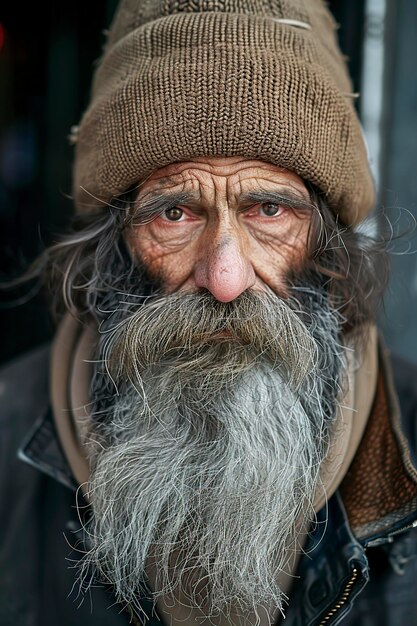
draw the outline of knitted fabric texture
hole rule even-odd
[[[267,161],[293,171],[322,190],[332,208],[346,224],[356,224],[373,208],[374,188],[360,125],[353,106],[351,85],[344,60],[337,46],[334,21],[322,0],[121,0],[95,73],[90,103],[82,118],[76,137],[73,195],[78,212],[95,212],[164,165],[201,156],[240,156]]]

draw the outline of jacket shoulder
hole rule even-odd
[[[395,389],[399,400],[402,428],[405,435],[409,442],[411,450],[411,455],[416,467],[417,465],[417,364],[398,355],[392,354],[390,359]]]
[[[0,368],[0,423],[3,427],[8,423],[13,422],[17,419],[25,421],[27,425],[31,423],[39,416],[39,412],[45,409],[48,403],[50,346],[48,343],[18,357]]]
[[[19,449],[36,422],[47,413],[49,402],[49,363],[50,349],[49,345],[43,345],[13,360],[0,369],[0,431],[1,463],[7,475],[15,481],[19,480],[20,476],[27,476],[28,467],[17,459],[17,454]],[[0,492],[5,486],[5,481],[0,480]]]

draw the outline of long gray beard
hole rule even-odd
[[[301,300],[280,298],[274,294],[244,294],[232,303],[218,303],[209,295],[156,296],[139,305],[121,304],[103,325],[99,359],[104,365],[95,377],[96,412],[93,416],[89,446],[92,471],[89,493],[92,507],[91,548],[82,563],[84,573],[92,563],[96,572],[112,582],[118,599],[139,610],[146,581],[145,566],[151,554],[159,572],[155,597],[174,592],[188,599],[191,606],[203,606],[206,615],[227,614],[238,605],[243,616],[261,606],[283,608],[286,600],[276,578],[288,569],[302,523],[314,519],[313,498],[319,483],[319,470],[328,450],[330,426],[335,413],[344,359],[339,341],[340,321],[320,291],[306,290]],[[109,393],[110,379],[118,392]]]

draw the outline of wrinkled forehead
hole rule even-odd
[[[166,166],[156,169],[148,176],[136,185],[136,197],[144,199],[153,193],[180,192],[187,192],[192,200],[199,200],[214,193],[221,194],[237,199],[241,196],[257,190],[286,190],[298,195],[303,199],[308,200],[310,195],[305,182],[297,173],[263,160],[249,159],[243,156],[235,157],[207,156],[181,162],[172,163]]]

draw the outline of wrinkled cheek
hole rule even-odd
[[[153,242],[148,237],[144,236],[136,230],[126,233],[124,238],[126,246],[133,263],[139,268],[145,271],[149,278],[154,279],[158,278],[161,270],[161,259]]]
[[[188,266],[190,262],[189,256],[179,253],[177,248],[170,249],[170,247],[162,246],[145,232],[144,233],[138,232],[138,230],[128,233],[126,237],[126,244],[129,250],[133,262],[144,269],[149,279],[153,280],[167,293],[173,292],[189,270]]]
[[[308,245],[307,240],[307,232],[301,231],[289,241],[285,247],[284,260],[283,264],[284,268],[285,279],[294,273],[302,272],[305,269],[309,259]]]
[[[257,262],[256,272],[261,279],[281,297],[288,297],[290,294],[290,288],[294,275],[300,273],[305,267],[307,255],[305,247],[289,243],[285,243],[281,241],[279,245],[271,246],[268,251],[262,255],[261,260]]]
[[[124,235],[125,243],[129,251],[131,257],[133,261],[143,256],[144,238],[138,231],[138,229],[129,229]]]

